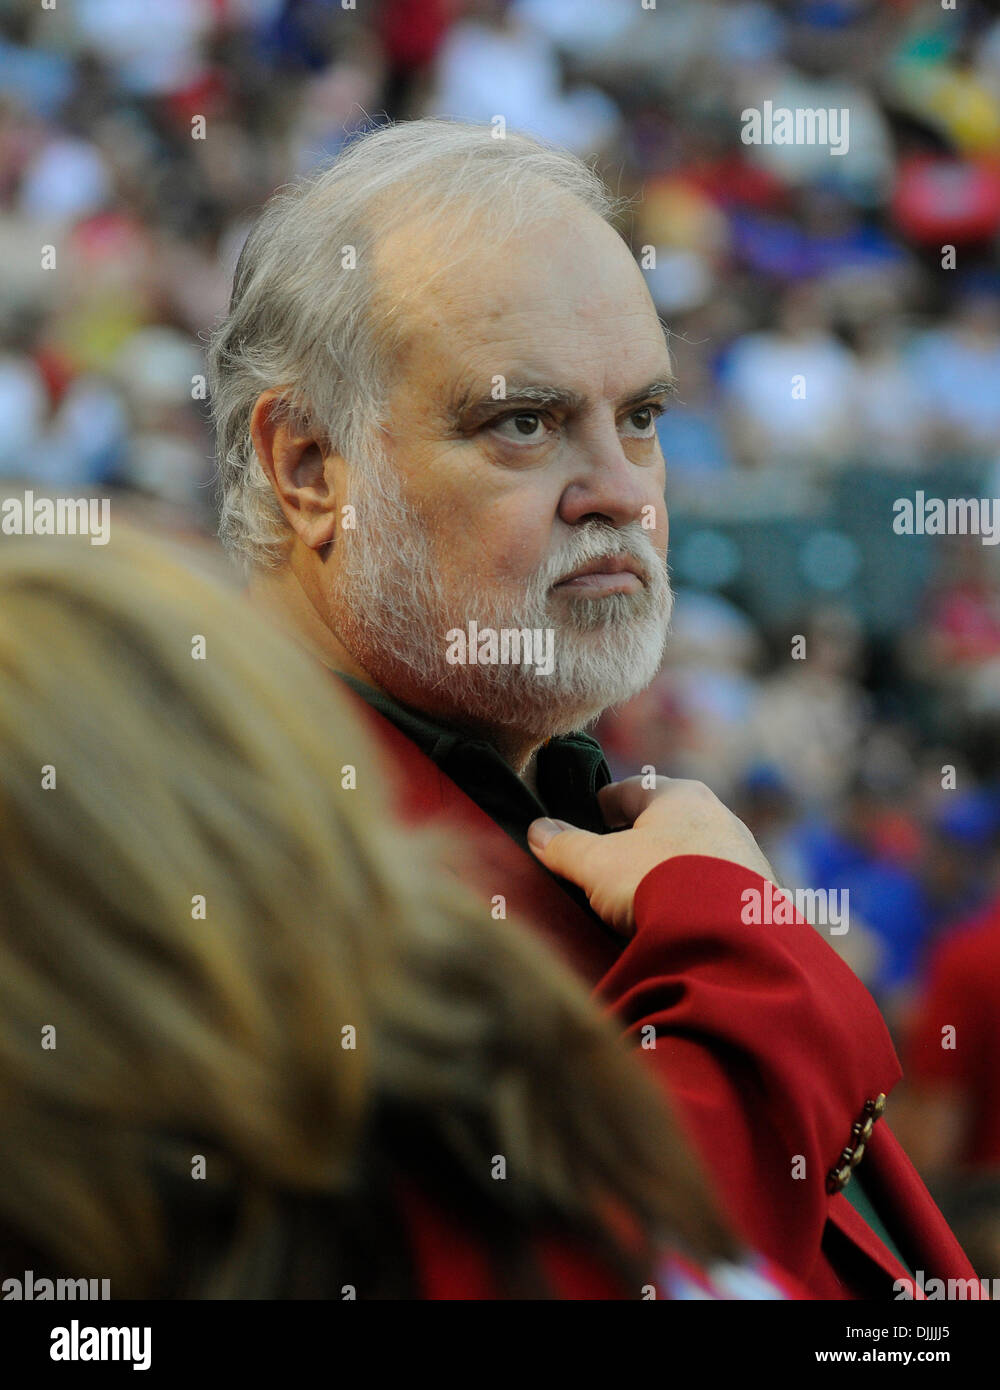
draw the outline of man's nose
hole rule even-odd
[[[613,426],[593,430],[580,441],[574,455],[571,476],[562,493],[559,510],[560,518],[568,524],[575,524],[588,516],[601,515],[617,527],[643,520],[643,509],[651,504],[660,515],[664,506],[662,461],[637,463],[628,457],[617,429]]]

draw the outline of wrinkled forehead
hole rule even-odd
[[[547,379],[562,374],[567,390],[592,391],[598,374],[623,387],[644,374],[652,378],[672,374],[665,332],[633,254],[615,230],[578,201],[566,199],[556,211],[511,228],[502,218],[463,216],[457,236],[448,215],[423,217],[384,236],[375,251],[376,317],[392,343],[392,379],[396,389],[413,382],[440,399],[512,371]]]

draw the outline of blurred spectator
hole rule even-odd
[[[827,186],[864,207],[879,204],[892,184],[893,158],[887,119],[874,93],[847,72],[821,72],[821,50],[817,47],[810,56],[815,60],[811,70],[804,67],[757,73],[739,86],[739,108],[760,107],[769,100],[774,108],[820,110],[849,113],[846,134],[849,148],[846,156],[831,155],[829,144],[801,142],[797,143],[760,143],[747,146],[750,158],[790,185],[814,182]]]
[[[474,7],[475,16],[458,23],[449,31],[438,56],[436,83],[429,98],[430,110],[423,112],[488,124],[500,114],[511,128],[525,131],[579,153],[601,149],[613,139],[620,116],[611,98],[596,88],[582,85],[565,90],[556,51],[527,18],[499,0],[483,0]]]
[[[882,319],[864,323],[855,338],[856,366],[851,406],[856,420],[857,438],[869,463],[902,470],[918,470],[924,462],[929,428],[927,403],[916,376],[903,352],[899,329]]]
[[[817,288],[810,285],[789,289],[780,303],[775,330],[750,334],[738,341],[729,354],[724,373],[725,403],[730,414],[732,435],[745,461],[756,466],[814,467],[840,461],[856,448],[853,419],[850,414],[856,369],[850,352],[834,337]]]
[[[946,934],[930,956],[925,987],[905,1026],[903,1056],[906,1089],[900,1108],[900,1136],[904,1143],[912,1141],[911,1155],[922,1171],[936,1178],[953,1169],[1000,1170],[1000,1076],[995,1061],[1000,1041],[1000,902],[998,898],[981,914]]]
[[[837,801],[849,785],[868,719],[868,703],[856,680],[862,653],[862,636],[856,620],[846,608],[818,609],[791,639],[790,653],[779,670],[760,683],[747,716],[747,740],[756,758],[774,766],[807,806],[823,806]]]
[[[1000,433],[1000,325],[1000,293],[974,293],[961,298],[950,319],[921,335],[912,348],[912,370],[942,451],[993,456]]]
[[[939,538],[940,560],[936,575],[924,598],[920,625],[901,643],[907,664],[914,674],[934,691],[942,727],[951,727],[995,705],[1000,657],[1000,585],[996,557],[976,536]]]

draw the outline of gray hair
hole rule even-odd
[[[513,131],[498,139],[492,126],[430,118],[378,127],[355,139],[330,165],[282,189],[269,200],[247,239],[237,263],[228,314],[211,336],[208,355],[209,386],[218,447],[219,534],[225,545],[250,568],[276,568],[289,529],[253,446],[249,420],[262,391],[280,390],[279,408],[297,429],[313,433],[354,465],[369,468],[375,431],[382,425],[393,357],[401,342],[400,306],[383,307],[372,271],[373,253],[381,237],[421,215],[442,217],[441,242],[459,247],[472,221],[502,239],[551,214],[569,194],[613,225],[631,201],[613,196],[596,172],[574,155]]]

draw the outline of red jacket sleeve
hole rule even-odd
[[[662,863],[643,879],[634,898],[637,933],[597,988],[673,1095],[678,1115],[714,1179],[718,1197],[748,1243],[798,1277],[805,1278],[818,1253],[828,1212],[827,1175],[850,1140],[851,1128],[869,1098],[892,1089],[901,1072],[886,1026],[870,994],[815,928],[800,918],[786,924],[745,925],[742,919],[744,890],[764,891],[765,879],[740,865],[705,856],[678,856]]]

